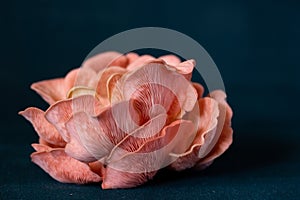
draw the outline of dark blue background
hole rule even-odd
[[[162,198],[245,199],[296,199],[300,197],[300,154],[299,111],[300,83],[298,76],[300,71],[299,52],[300,38],[300,1],[211,1],[207,2],[193,1],[91,1],[30,1],[10,0],[1,7],[1,61],[1,128],[0,153],[1,157],[0,172],[0,199],[59,198],[134,198],[145,198],[158,197]],[[155,26],[173,29],[188,35],[200,43],[209,53],[217,65],[222,75],[228,95],[228,100],[234,111],[233,127],[234,131],[234,145],[208,169],[202,172],[189,171],[181,173],[160,172],[153,181],[141,187],[128,190],[113,190],[103,191],[98,185],[80,186],[58,183],[29,161],[31,143],[38,140],[31,126],[16,113],[30,106],[37,106],[44,109],[48,106],[29,87],[31,83],[40,80],[63,76],[71,69],[79,66],[90,50],[106,38],[125,30],[145,26]]]

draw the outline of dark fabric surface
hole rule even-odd
[[[300,194],[299,190],[300,186],[300,180],[299,137],[289,137],[293,134],[286,132],[286,128],[280,128],[268,129],[265,124],[254,123],[249,127],[236,127],[235,138],[235,142],[231,149],[222,157],[216,160],[214,164],[209,168],[200,172],[196,171],[172,172],[163,169],[154,179],[143,186],[131,189],[106,190],[102,190],[99,185],[84,185],[86,186],[59,183],[54,180],[38,167],[31,163],[28,154],[33,151],[29,146],[30,141],[24,137],[24,140],[18,143],[17,142],[1,144],[1,198],[4,199],[151,199],[155,198],[164,199],[255,199],[298,199]],[[34,131],[23,131],[19,130],[14,132],[9,131],[10,134],[16,134],[31,135]],[[264,134],[271,132],[273,136],[264,136]],[[289,132],[293,129],[289,128]],[[286,135],[285,139],[282,135]]]
[[[300,95],[299,66],[300,4],[296,1],[268,1],[230,2],[216,1],[208,3],[180,2],[168,1],[147,3],[122,1],[104,2],[93,1],[80,3],[75,1],[66,2],[58,1],[23,1],[13,0],[5,3],[1,16],[1,97],[0,175],[0,199],[151,199],[155,198],[166,199],[300,199],[300,148],[299,109],[298,102]],[[35,81],[62,76],[71,69],[78,66],[91,49],[106,38],[127,29],[144,26],[159,26],[174,29],[189,35],[200,43],[210,54],[218,66],[224,80],[229,102],[234,111],[233,127],[234,131],[234,142],[230,149],[209,168],[201,172],[197,171],[172,172],[165,170],[160,171],[153,180],[138,188],[114,190],[102,190],[99,185],[87,185],[83,186],[58,183],[30,161],[29,154],[34,151],[29,145],[38,140],[32,126],[16,113],[31,105],[44,109],[48,106],[33,92],[29,90],[30,84]]]

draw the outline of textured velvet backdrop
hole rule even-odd
[[[164,1],[133,2],[123,1],[58,1],[38,0],[30,1],[13,0],[3,3],[1,11],[1,94],[0,187],[0,199],[36,199],[118,198],[133,199],[158,197],[163,198],[236,199],[296,199],[300,197],[299,116],[300,81],[298,80],[299,68],[300,3],[296,1],[263,1],[235,2],[215,1],[194,3],[187,1],[177,2],[168,0]],[[234,111],[234,145],[208,169],[202,172],[193,172],[171,173],[164,170],[156,176],[154,180],[141,187],[127,190],[112,190],[104,191],[97,185],[81,186],[57,183],[39,168],[30,162],[29,155],[32,151],[30,144],[38,139],[32,128],[17,112],[29,106],[35,105],[43,109],[48,106],[29,87],[31,83],[39,80],[62,76],[71,69],[78,66],[93,47],[108,37],[125,30],[144,26],[157,26],[169,28],[185,33],[199,42],[210,54],[218,66],[226,86],[229,101]]]

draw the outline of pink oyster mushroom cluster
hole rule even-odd
[[[81,184],[97,182],[102,183],[102,189],[117,188],[126,188],[138,186],[153,178],[158,170],[165,167],[178,171],[190,168],[202,169],[208,166],[229,147],[232,142],[232,130],[231,125],[232,111],[226,100],[226,94],[222,91],[213,91],[207,97],[203,97],[204,88],[199,84],[190,81],[195,64],[194,60],[182,61],[174,55],[168,55],[157,58],[147,55],[140,56],[134,53],[129,53],[125,55],[115,52],[106,52],[97,55],[84,62],[82,66],[69,72],[65,77],[37,82],[31,86],[50,106],[45,112],[35,107],[30,107],[19,113],[32,124],[39,137],[39,142],[31,145],[36,150],[31,155],[32,162],[38,165],[53,178],[60,182]]]

